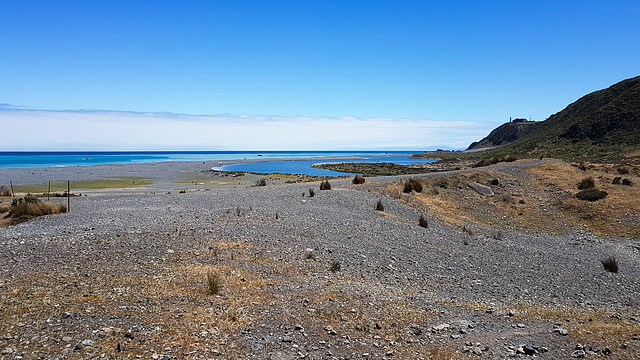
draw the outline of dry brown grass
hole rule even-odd
[[[605,164],[588,164],[586,173],[598,181],[598,188],[607,192],[609,196],[596,202],[585,202],[571,196],[577,191],[572,189],[576,178],[584,177],[584,172],[567,163],[558,163],[529,168],[528,173],[534,176],[540,184],[552,183],[570,194],[557,205],[563,216],[570,221],[582,224],[599,235],[606,236],[631,236],[640,237],[640,201],[640,188],[636,186],[623,186],[610,184],[617,173],[617,165]],[[637,176],[631,175],[627,177],[635,183],[639,180]]]
[[[617,173],[617,165],[585,164],[586,174],[599,184],[598,188],[608,192],[607,198],[594,202],[585,202],[576,198],[576,179],[585,179],[585,172],[568,163],[546,163],[524,169],[521,173],[507,174],[488,169],[480,169],[462,174],[439,176],[420,180],[425,188],[422,193],[403,193],[403,183],[391,182],[384,187],[370,189],[375,192],[392,197],[422,212],[428,211],[430,216],[449,225],[460,227],[471,224],[479,224],[483,226],[511,229],[520,231],[530,229],[552,233],[560,233],[570,230],[589,228],[596,234],[604,236],[629,236],[640,237],[640,187],[616,185],[610,184]],[[498,195],[490,197],[481,196],[467,186],[471,182],[490,184],[493,179],[499,179],[498,184],[491,186]],[[628,178],[635,184],[640,183],[640,178],[629,174]]]
[[[67,208],[63,204],[50,202],[39,202],[37,203],[22,203],[11,207],[10,212],[10,216],[16,219],[23,217],[33,217],[56,214],[65,213]]]
[[[572,336],[582,343],[591,343],[594,341],[601,341],[607,343],[616,343],[624,339],[640,333],[640,324],[624,319],[620,319],[618,315],[612,310],[601,309],[591,310],[582,310],[573,308],[553,307],[546,307],[530,305],[520,305],[516,307],[516,313],[515,318],[520,319],[546,319],[567,324],[566,326]]]

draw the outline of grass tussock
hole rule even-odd
[[[610,257],[608,258],[600,261],[605,269],[609,272],[617,273],[618,271],[618,265],[616,261],[615,257]]]
[[[331,190],[331,185],[328,180],[325,180],[321,182],[320,186],[320,190]]]
[[[12,195],[12,194],[11,190],[7,187],[3,185],[1,186],[0,187],[0,196],[5,197],[11,197]]]
[[[257,187],[261,186],[265,186],[267,185],[266,180],[265,178],[261,178],[257,180],[256,181],[255,186]]]
[[[419,219],[419,226],[420,226],[424,228],[428,228],[428,222],[426,218],[425,218],[422,214]]]
[[[12,205],[8,216],[9,216],[15,219],[24,218],[29,218],[47,215],[65,213],[68,209],[62,204],[50,202],[36,201],[38,202],[24,202],[20,202]]]
[[[206,288],[209,295],[216,295],[220,294],[221,286],[221,282],[222,282],[220,277],[217,273],[213,272],[208,272],[206,276]]]
[[[593,178],[591,177],[586,177],[588,178],[583,178],[578,184],[577,186],[578,190],[583,190],[589,188],[594,188],[595,186],[595,182]]]
[[[382,200],[378,200],[377,204],[376,205],[376,209],[377,211],[384,212],[384,207],[381,201]]]
[[[352,184],[361,184],[365,183],[365,178],[363,176],[359,175],[355,175],[352,182],[354,183]]]
[[[313,188],[310,188],[309,191],[309,197],[314,197],[315,193]]]
[[[406,193],[410,193],[413,191],[420,193],[422,192],[423,188],[422,184],[416,179],[411,178],[411,179],[406,180],[404,184],[404,188],[403,192]]]

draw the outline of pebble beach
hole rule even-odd
[[[235,358],[308,359],[517,357],[551,359],[613,355],[617,358],[640,357],[640,249],[633,238],[602,238],[585,231],[570,231],[560,234],[502,231],[498,237],[463,232],[427,216],[429,227],[417,226],[421,210],[369,190],[389,181],[401,181],[404,177],[367,178],[365,185],[353,185],[350,178],[331,180],[332,190],[319,190],[319,181],[298,183],[276,181],[254,187],[255,177],[215,186],[183,180],[218,165],[219,161],[31,169],[2,169],[2,182],[21,184],[131,176],[155,179],[152,184],[124,189],[79,190],[84,196],[72,198],[69,213],[42,217],[0,229],[0,298],[3,310],[0,337],[3,358],[90,358],[108,356],[123,358]],[[222,290],[217,294],[207,293],[204,273],[218,273]],[[616,273],[604,271],[600,259],[614,256],[621,269]],[[384,212],[374,209],[378,199],[384,204]]]

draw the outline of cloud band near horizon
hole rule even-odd
[[[0,150],[10,151],[65,150],[245,150],[391,150],[397,149],[426,150],[438,147],[458,149],[463,148],[487,135],[495,124],[466,121],[447,121],[381,118],[277,116],[241,115],[193,115],[169,113],[151,113],[92,110],[39,110],[4,107],[0,109],[0,123],[4,134]]]

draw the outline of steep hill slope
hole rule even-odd
[[[504,145],[512,142],[526,135],[536,128],[539,123],[527,121],[528,122],[512,122],[506,123],[493,130],[488,136],[477,142],[472,143],[468,148],[468,150]]]
[[[571,159],[618,159],[626,157],[640,155],[640,75],[620,82],[608,88],[591,93],[581,98],[568,106],[560,112],[553,115],[543,122],[536,123],[531,131],[514,141],[506,144],[495,150],[496,153],[526,154],[530,156],[546,156]]]

